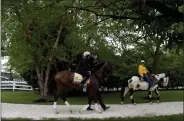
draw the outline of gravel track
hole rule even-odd
[[[55,114],[52,105],[45,105],[25,104],[16,104],[6,103],[2,103],[2,118],[27,118],[36,119],[55,118],[64,119],[72,117],[75,118],[101,118],[120,117],[128,117],[147,116],[156,116],[163,115],[182,114],[183,112],[183,102],[163,102],[158,104],[156,103],[148,104],[150,103],[139,104],[135,105],[131,104],[126,104],[122,105],[118,104],[114,104],[110,105],[112,107],[111,108],[104,112],[104,111],[100,114],[95,111],[85,111],[81,114],[80,112],[79,114],[79,110],[85,106],[83,105],[71,105],[72,107],[73,113],[70,113],[68,109],[65,105],[58,105],[57,108],[59,112],[59,114]],[[93,104],[91,108],[94,108]]]

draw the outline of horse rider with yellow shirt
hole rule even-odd
[[[145,66],[144,65],[145,61],[143,60],[141,60],[141,62],[138,68],[138,72],[141,77],[147,82],[148,82],[149,86],[148,91],[153,85],[153,83],[151,79],[149,78],[148,73],[149,72]]]

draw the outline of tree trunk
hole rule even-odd
[[[53,47],[51,51],[51,53],[49,57],[47,66],[45,74],[42,72],[44,71],[38,68],[40,67],[36,66],[36,71],[38,79],[38,83],[40,91],[41,98],[42,98],[46,99],[48,90],[48,83],[50,72],[52,60],[53,58],[52,54],[57,47],[57,45],[58,45],[61,34],[62,28],[62,23],[61,21],[60,27],[58,31],[58,34],[55,42]]]
[[[44,91],[44,86],[43,75],[43,71],[39,71],[41,70],[37,67],[36,66],[36,71],[38,79],[38,83],[40,91],[41,98],[45,98]]]
[[[57,37],[53,47],[51,53],[49,57],[49,60],[47,65],[47,69],[45,75],[44,92],[43,90],[43,94],[45,98],[47,96],[48,88],[48,83],[50,72],[51,65],[53,57],[52,54],[57,47],[57,45],[58,45],[62,30],[63,28],[62,23],[61,21],[60,27],[58,31]]]
[[[158,42],[157,41],[156,48],[153,58],[152,71],[152,73],[155,73],[157,69],[159,60],[159,55],[161,42],[159,42],[162,40],[158,40],[160,41]],[[161,37],[161,39],[162,39],[162,38]]]
[[[43,93],[45,94],[43,94],[45,98],[47,96],[48,88],[48,83],[50,71],[50,62],[47,66],[46,74],[45,75],[45,79],[44,88],[44,92]]]

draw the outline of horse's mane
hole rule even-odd
[[[93,71],[96,71],[100,69],[105,63],[106,62],[100,61],[96,62],[95,62],[93,67]]]

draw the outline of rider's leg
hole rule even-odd
[[[85,84],[87,80],[90,76],[90,74],[89,73],[86,73],[82,75],[84,76],[82,82],[81,80],[81,84]]]
[[[147,81],[149,85],[148,91],[152,85],[153,85],[151,79],[147,76],[149,75],[144,74],[144,77],[143,77],[145,81]]]

